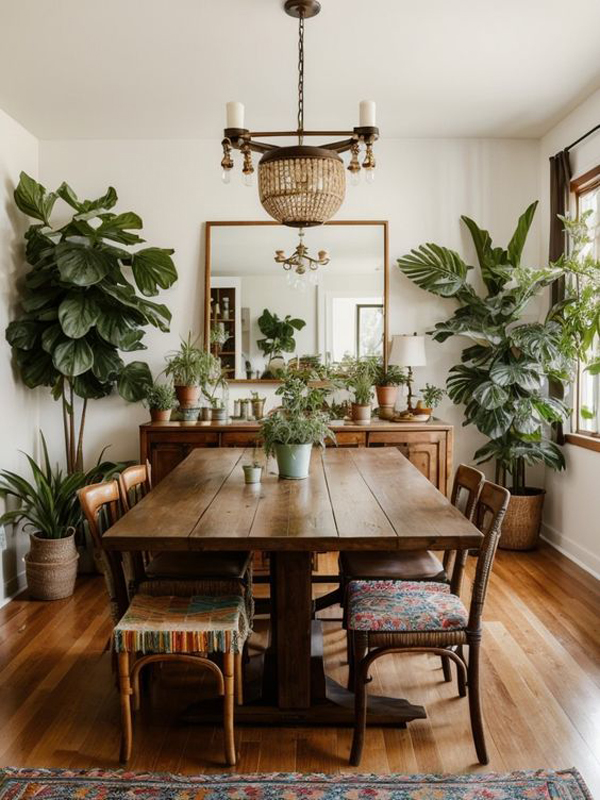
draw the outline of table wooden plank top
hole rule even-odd
[[[104,547],[116,550],[225,550],[308,551],[478,548],[482,535],[395,447],[384,448],[329,448],[325,451],[313,450],[309,479],[299,481],[279,480],[275,461],[271,460],[260,484],[245,486],[242,465],[251,462],[252,450],[231,448],[197,448],[151,492],[107,531],[103,538]]]

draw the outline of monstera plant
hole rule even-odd
[[[125,364],[120,354],[146,349],[142,339],[148,325],[168,332],[171,315],[167,307],[147,299],[170,287],[178,277],[171,257],[173,250],[153,247],[139,248],[145,241],[135,232],[142,229],[142,219],[134,212],[112,213],[118,198],[112,186],[103,196],[93,200],[80,200],[65,182],[53,193],[22,172],[14,196],[18,209],[36,221],[26,232],[25,256],[30,268],[25,277],[21,300],[21,314],[6,328],[6,338],[11,346],[23,381],[31,388],[42,386],[50,387],[54,398],[62,400],[67,467],[69,473],[82,470],[84,425],[88,400],[108,396],[115,387],[123,398],[131,402],[141,400],[152,380],[148,366],[139,360]],[[59,198],[70,208],[70,219],[56,227],[49,219]],[[77,414],[76,397],[82,400]]]
[[[526,467],[540,462],[553,469],[562,470],[565,465],[562,449],[551,440],[549,425],[567,417],[568,410],[563,402],[548,393],[549,382],[564,386],[572,375],[573,363],[564,343],[564,316],[553,309],[543,321],[522,321],[529,302],[545,287],[571,270],[568,259],[544,268],[528,268],[521,263],[524,245],[534,217],[537,203],[532,203],[520,218],[515,232],[506,249],[493,246],[490,234],[468,217],[462,216],[475,245],[484,292],[480,295],[467,278],[472,269],[458,253],[435,244],[422,245],[397,261],[401,270],[420,287],[436,295],[453,299],[459,306],[448,320],[437,324],[431,334],[434,340],[442,342],[453,336],[467,337],[472,343],[462,353],[461,363],[451,368],[447,383],[448,395],[457,404],[464,404],[465,424],[473,424],[490,440],[474,453],[478,463],[496,459],[496,481],[506,485],[510,476],[513,508],[515,498],[543,498],[543,492],[527,486]],[[542,501],[536,500],[540,514]],[[531,522],[539,530],[538,519]]]

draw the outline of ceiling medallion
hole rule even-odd
[[[252,152],[263,154],[258,165],[258,180],[260,200],[267,213],[278,222],[287,226],[304,228],[323,224],[336,214],[344,199],[346,182],[344,165],[340,153],[351,151],[351,158],[348,168],[354,183],[364,168],[368,180],[373,180],[375,165],[373,145],[380,135],[375,123],[375,102],[363,100],[360,104],[360,124],[351,131],[304,131],[304,21],[319,14],[321,4],[315,0],[286,0],[284,8],[287,14],[299,19],[298,62],[298,104],[297,129],[293,131],[252,132],[244,127],[244,106],[238,102],[227,103],[227,126],[224,131],[222,168],[224,181],[228,183],[233,168],[232,149],[242,152],[244,184],[251,185],[254,171]],[[258,138],[298,137],[298,145],[282,147],[257,140]],[[312,146],[304,144],[305,137],[340,137],[347,137],[336,142]],[[359,159],[362,145],[366,153],[361,164]]]

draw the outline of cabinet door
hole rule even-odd
[[[369,434],[368,446],[396,446],[408,460],[444,494],[447,490],[447,461],[448,455],[446,431],[437,431],[425,432],[421,431],[409,432],[398,431],[393,433],[375,433]]]
[[[221,447],[252,447],[261,445],[259,431],[251,432],[243,431],[226,431],[221,434]]]

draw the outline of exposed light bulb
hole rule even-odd
[[[351,172],[350,177],[350,182],[352,186],[358,186],[360,182],[360,172],[358,171],[354,171],[356,172]]]
[[[249,187],[253,186],[254,181],[253,177],[254,173],[245,173],[243,176],[243,181],[244,185]]]
[[[375,181],[375,170],[372,168],[368,168],[365,170],[366,174],[366,182],[369,184],[373,184]]]
[[[224,169],[222,172],[222,180],[224,184],[230,184],[231,180],[231,170]]]

